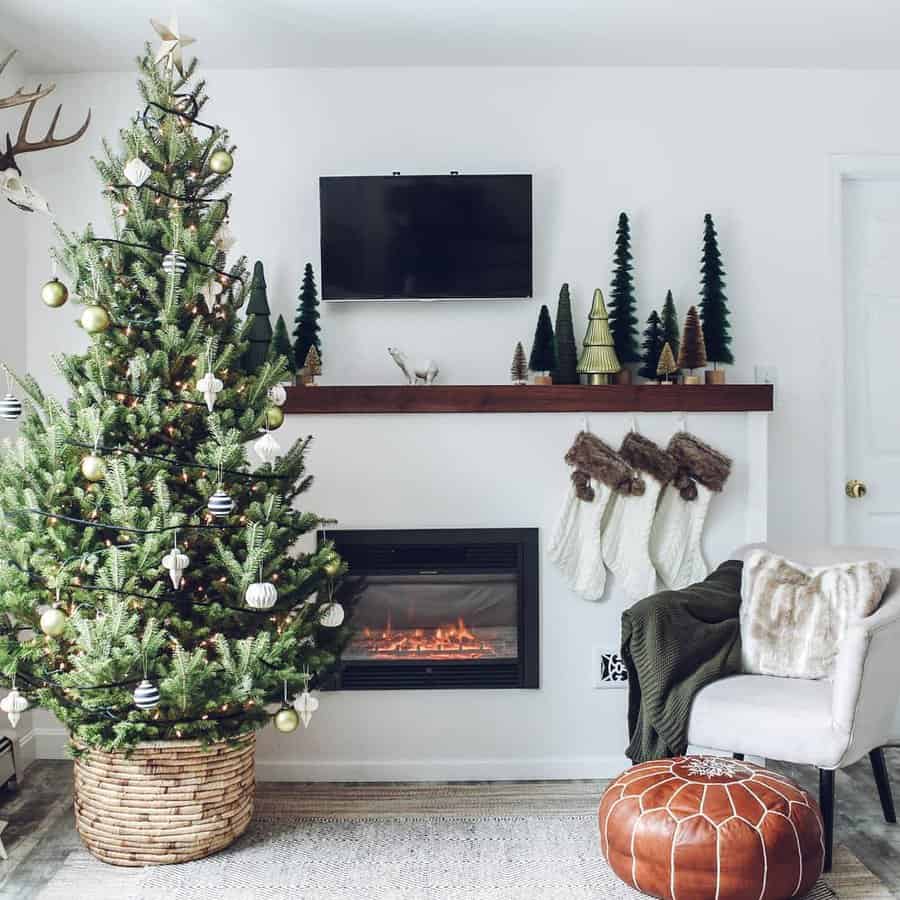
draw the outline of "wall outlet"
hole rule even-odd
[[[627,687],[628,679],[627,670],[622,660],[618,649],[613,649],[606,647],[594,647],[593,652],[593,685],[595,689],[614,689]]]
[[[775,384],[777,380],[777,366],[768,365],[755,365],[754,368],[755,383],[760,384]]]

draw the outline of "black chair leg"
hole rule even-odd
[[[896,816],[889,778],[883,748],[877,748],[869,753],[870,760],[878,791],[884,815],[885,821],[889,823],[896,823]]]
[[[834,828],[835,771],[831,770],[819,769],[819,801],[822,814],[825,833],[824,838],[825,849],[824,866],[824,872],[830,872],[832,867],[833,834]]]
[[[733,758],[737,761],[743,761],[744,759],[744,754],[742,753],[733,753]]]

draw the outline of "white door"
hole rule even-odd
[[[842,543],[900,547],[900,175],[896,177],[849,178],[842,181],[842,224],[845,320],[845,471],[839,474],[848,488],[830,502],[844,504],[844,535],[835,535]],[[832,483],[832,490],[840,491],[843,486]]]

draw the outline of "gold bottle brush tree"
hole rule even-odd
[[[581,383],[595,385],[610,383],[611,379],[621,368],[614,346],[614,341],[609,327],[608,316],[602,292],[599,288],[595,290],[587,328],[577,369]]]

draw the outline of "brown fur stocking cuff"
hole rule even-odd
[[[678,469],[673,482],[679,490],[683,499],[688,501],[696,499],[697,493],[695,482],[699,482],[712,491],[721,492],[729,476],[732,463],[729,458],[694,436],[686,432],[679,432],[672,437],[667,447]]]
[[[592,433],[582,431],[577,436],[572,446],[565,456],[565,461],[576,470],[572,476],[578,498],[585,500],[593,500],[593,493],[585,476],[604,483],[613,490],[623,494],[642,495],[645,489],[644,481],[620,455]]]
[[[675,461],[671,454],[662,449],[654,442],[635,431],[631,431],[626,435],[620,448],[619,455],[631,466],[640,472],[645,472],[652,476],[663,485],[675,477],[677,466]]]

